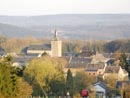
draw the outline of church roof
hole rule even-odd
[[[43,44],[41,45],[38,44],[34,45],[30,45],[28,48],[28,50],[51,50],[51,44]]]

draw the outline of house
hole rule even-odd
[[[69,57],[70,58],[66,57],[66,59],[68,63],[66,67],[69,68],[86,68],[86,65],[90,63],[91,62],[91,58],[79,57],[71,57],[73,56]]]
[[[103,79],[104,78],[108,76],[112,76],[115,77],[119,80],[121,80],[126,76],[128,75],[126,71],[119,66],[107,66],[105,69],[105,71],[103,75]]]
[[[93,76],[103,75],[106,67],[107,65],[105,63],[99,62],[101,63],[93,64],[89,64],[87,65],[85,70],[88,75],[95,75]]]
[[[107,94],[109,90],[108,89],[105,83],[100,81],[98,82],[97,82],[93,84],[89,87],[90,91],[91,92],[95,92],[95,98],[107,98]]]
[[[51,40],[51,43],[47,44],[40,44],[30,45],[27,49],[27,55],[30,54],[38,54],[42,55],[42,54],[46,53],[52,57],[62,57],[62,41],[58,39],[57,35],[57,31],[55,29],[55,34],[53,40]]]

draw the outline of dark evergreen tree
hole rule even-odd
[[[125,67],[127,64],[126,59],[127,57],[125,53],[123,53],[125,52],[121,53],[119,60],[120,60],[119,64],[122,68],[126,68]]]
[[[66,93],[68,93],[69,91],[70,96],[74,97],[73,96],[74,90],[74,86],[72,73],[70,69],[67,71],[66,86]]]
[[[123,68],[128,72],[128,77],[130,81],[130,58],[127,58],[126,54],[124,53],[122,53],[119,59],[120,61],[119,65]]]

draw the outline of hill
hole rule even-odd
[[[26,36],[31,35],[35,37],[40,37],[44,38],[48,37],[52,37],[52,34],[51,34],[54,30],[55,28],[58,29],[60,37],[62,38],[81,39],[105,39],[110,40],[124,38],[129,38],[130,36],[130,14],[62,14],[60,15],[54,15],[36,16],[0,16],[0,23],[8,24],[7,28],[9,32],[6,32],[6,34],[5,33],[5,29],[0,28],[0,30],[2,34],[10,36],[12,35],[13,30],[14,30],[15,33],[17,30],[17,29],[11,29],[12,30],[8,29],[9,24],[12,28],[12,25],[17,27],[18,29],[19,32],[18,32],[13,35],[15,37]]]

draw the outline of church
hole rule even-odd
[[[30,45],[27,50],[27,55],[29,54],[33,54],[31,55],[36,54],[41,55],[45,53],[47,53],[49,56],[54,57],[62,57],[62,42],[63,41],[59,40],[57,33],[57,32],[55,29],[54,37],[51,41],[51,43],[49,44],[45,44],[37,45],[39,44],[34,45]]]

